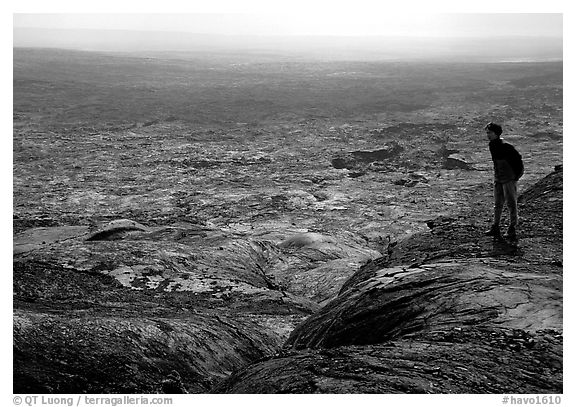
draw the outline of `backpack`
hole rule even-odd
[[[503,143],[506,149],[506,153],[507,160],[511,166],[516,176],[516,180],[519,180],[523,176],[524,172],[524,166],[521,154],[509,143]]]

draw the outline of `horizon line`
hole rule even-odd
[[[442,39],[487,39],[510,38],[536,38],[563,39],[564,35],[531,35],[527,34],[487,35],[463,35],[459,36],[447,35],[409,35],[403,34],[399,35],[389,34],[360,34],[356,35],[352,34],[343,35],[339,34],[290,34],[286,33],[278,34],[271,33],[263,34],[240,34],[218,33],[211,33],[175,30],[156,30],[105,28],[61,28],[49,27],[27,26],[13,26],[13,30],[21,29],[26,30],[65,31],[131,32],[132,33],[155,33],[180,34],[219,37],[236,37],[259,38],[307,38],[311,37],[320,38],[416,38],[423,39],[427,38]]]

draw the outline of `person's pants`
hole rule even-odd
[[[509,227],[516,228],[518,221],[517,198],[517,182],[515,181],[504,183],[494,182],[494,225],[499,225],[503,209],[504,203],[506,203],[509,211],[510,219],[510,223]]]

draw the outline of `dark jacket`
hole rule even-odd
[[[524,168],[521,155],[518,152],[511,144],[505,142],[500,138],[490,142],[489,147],[494,165],[494,181],[500,183],[504,183],[514,181],[518,181],[523,174]]]

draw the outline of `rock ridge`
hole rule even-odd
[[[554,172],[528,188],[520,197],[521,232],[519,245],[483,236],[485,225],[473,211],[428,220],[429,230],[411,236],[389,247],[387,254],[366,264],[345,282],[337,297],[307,318],[292,331],[281,353],[242,369],[216,386],[213,392],[242,393],[562,393],[562,183],[562,167],[557,167]]]

